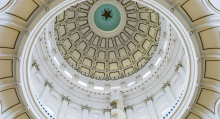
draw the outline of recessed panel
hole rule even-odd
[[[130,65],[131,63],[130,59],[126,59],[122,61],[122,63],[124,67]]]
[[[124,55],[128,55],[127,54],[124,48],[120,48],[122,49],[119,49],[119,53],[121,57],[126,56]]]
[[[110,63],[110,70],[118,69],[118,64],[116,63]]]
[[[85,49],[87,45],[85,42],[81,42],[79,45],[79,47],[81,50],[85,50]]]
[[[103,63],[97,63],[96,66],[97,70],[98,69],[104,70],[105,68],[105,64]]]
[[[103,51],[99,51],[98,58],[103,59],[105,58],[105,52]]]
[[[75,33],[70,37],[73,42],[74,42],[78,41],[80,37],[78,33]]]
[[[91,67],[92,63],[92,60],[91,60],[87,58],[85,58],[83,62],[84,64],[90,67]]]
[[[79,51],[75,50],[74,50],[72,54],[73,56],[74,57],[78,60],[79,59],[81,55]]]

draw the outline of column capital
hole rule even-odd
[[[52,83],[47,82],[46,85],[47,86],[51,88],[53,88]]]
[[[105,84],[105,87],[109,87],[111,85],[109,84]]]
[[[151,97],[146,97],[148,98],[144,100],[148,102],[149,101],[153,101],[153,98]]]
[[[182,68],[182,64],[178,64],[174,67],[176,67],[175,71],[178,71],[181,66]]]
[[[170,84],[169,83],[165,83],[165,85],[164,83],[162,88],[164,91],[165,88],[170,86]]]
[[[134,108],[130,105],[127,105],[125,108],[125,110],[133,109]]]
[[[39,66],[36,62],[31,65],[34,67],[39,71]]]
[[[109,108],[105,108],[107,109],[103,109],[104,113],[107,112],[111,112],[111,109]]]
[[[67,97],[64,96],[63,99],[64,100],[68,102],[70,101],[70,100],[67,95]]]
[[[83,108],[81,109],[90,110],[90,107],[87,105],[81,107]]]

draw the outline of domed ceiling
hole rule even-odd
[[[153,10],[137,2],[127,0],[119,1],[96,1],[88,0],[71,7],[61,13],[55,18],[54,31],[56,43],[60,53],[67,63],[74,69],[84,75],[99,80],[114,80],[130,76],[145,66],[153,55],[157,48],[160,37],[161,28],[160,15]]]

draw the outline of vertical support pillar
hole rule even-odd
[[[3,112],[2,111],[1,106],[2,108],[1,100],[0,103],[0,112]],[[1,119],[1,113],[0,114],[0,119]],[[109,117],[109,119],[110,119],[110,118]]]
[[[65,113],[68,105],[69,99],[66,97],[64,97],[62,103],[61,108],[59,112],[58,119],[64,119]]]
[[[151,118],[154,119],[158,119],[158,117],[153,104],[153,100],[150,96],[150,98],[147,98],[147,103],[150,113]]]
[[[108,109],[104,109],[104,113],[105,117],[104,119],[110,119],[112,117],[110,115],[111,109],[107,108]]]
[[[141,76],[140,75],[136,77],[137,83],[141,82],[143,80]]]
[[[34,75],[37,71],[36,67],[34,66],[32,67],[31,68],[31,74]],[[33,78],[34,78],[34,77],[33,76]]]
[[[132,106],[128,106],[126,107],[125,107],[127,118],[128,119],[133,119],[133,115]]]
[[[82,107],[83,109],[82,115],[82,119],[88,119],[88,113],[89,115],[90,106],[89,108],[87,105]]]
[[[185,76],[185,72],[183,68],[184,67],[179,67],[178,72],[180,74],[181,78],[181,80],[184,80]]]
[[[126,82],[122,82],[121,84],[121,88],[126,88],[127,86],[126,87]]]
[[[109,91],[110,89],[110,84],[105,84],[105,89],[104,87],[105,91]]]
[[[47,82],[43,92],[40,97],[41,102],[43,105],[46,100],[49,94],[51,88],[53,88],[52,85],[53,84],[51,84],[48,82]]]
[[[76,75],[74,75],[72,79],[76,82],[78,82],[79,77]]]
[[[164,85],[162,88],[165,92],[168,98],[171,103],[175,102],[176,99],[175,98],[170,88],[170,84],[167,83],[165,84]]]
[[[89,82],[88,88],[94,89],[94,83],[93,82]]]

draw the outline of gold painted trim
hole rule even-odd
[[[200,17],[194,20],[192,19],[188,13],[183,7],[188,1],[189,3],[189,0],[188,0],[182,4],[181,7],[185,12],[192,22],[194,22],[200,19],[210,16],[214,15],[215,14],[211,14]]]
[[[26,112],[22,113],[12,119],[15,119],[20,116],[24,114],[26,114],[29,119],[31,119],[27,113]]]
[[[33,0],[32,0],[37,6],[30,15],[29,15],[27,19],[25,19],[21,17],[11,13],[5,12],[5,13],[19,18],[25,21],[28,21],[29,19],[33,14],[39,7],[39,5]],[[16,4],[16,3],[15,2],[15,4]]]
[[[220,98],[220,96],[216,101],[214,107],[214,112],[207,107],[206,107],[199,103],[198,102],[199,99],[203,90],[207,90],[220,94],[219,92],[208,89],[204,88],[202,88],[200,92],[199,97],[196,102],[196,104],[197,104],[205,108],[214,114],[215,114],[215,107],[217,102]]]
[[[1,90],[0,92],[2,92],[8,90],[14,89],[16,95],[19,102],[20,103],[17,103],[13,105],[4,111],[0,113],[2,114],[15,106],[21,103],[18,96],[15,88],[8,88],[10,89]],[[2,106],[2,105],[1,104],[1,106]]]
[[[0,48],[15,49],[15,46],[17,42],[18,38],[20,34],[20,31],[10,27],[2,25],[0,25],[0,26],[5,27],[11,29],[15,31],[18,31],[18,34],[14,44],[14,47],[1,47],[0,45]]]
[[[1,60],[11,60],[11,76],[5,77],[0,78],[0,81],[2,79],[9,78],[13,78],[14,74],[13,76],[13,59],[0,59]],[[1,92],[1,91],[0,90],[0,92]]]
[[[205,31],[208,30],[215,28],[220,27],[220,26],[214,26],[216,27],[211,27],[198,32],[199,36],[202,46],[203,50],[214,49],[220,49],[220,48],[204,48],[203,42],[201,37],[200,33]]]
[[[187,119],[188,118],[190,114],[192,114],[196,116],[201,119],[203,119],[201,117],[196,114],[192,112],[190,112],[186,118]]]

